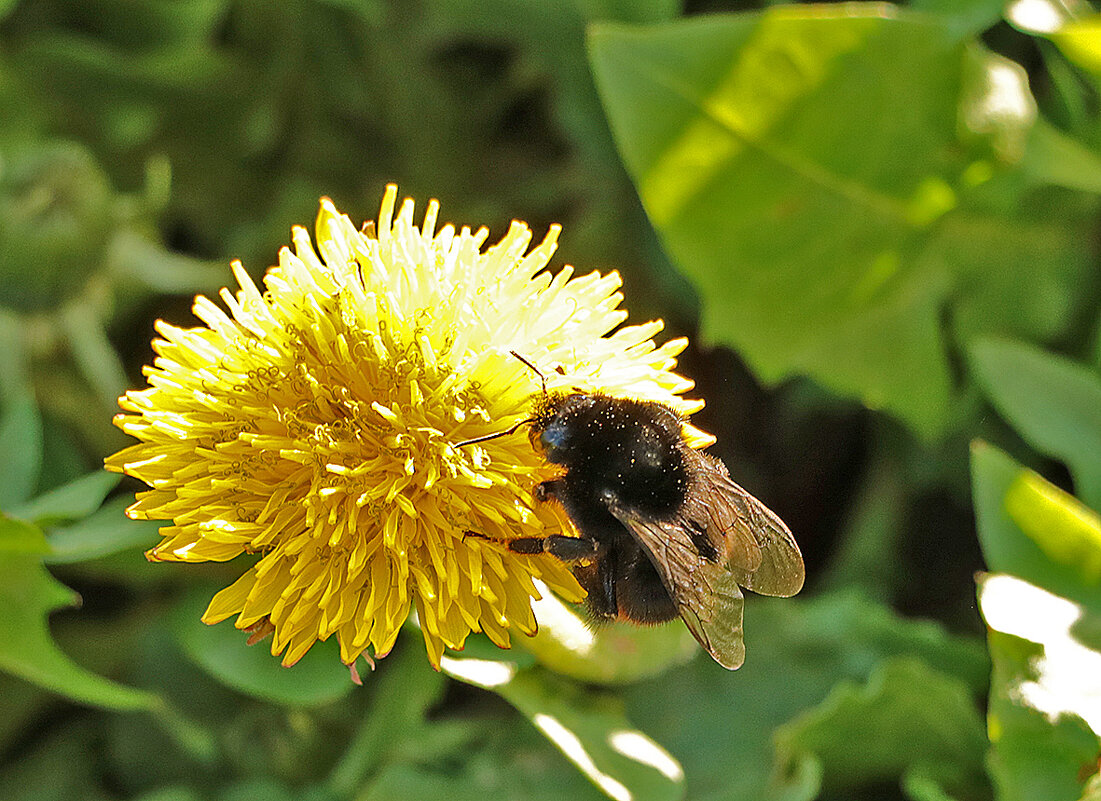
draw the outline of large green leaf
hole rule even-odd
[[[988,728],[993,748],[989,765],[1002,801],[1074,801],[1081,796],[1085,779],[1096,772],[1101,737],[1101,618],[1078,605],[1011,575],[987,575],[980,583],[979,597],[981,609],[990,631],[989,642],[994,665]]]
[[[678,799],[684,795],[684,773],[679,763],[660,746],[632,725],[625,715],[621,703],[611,695],[584,688],[541,668],[521,669],[506,656],[491,660],[445,655],[442,669],[454,678],[498,693],[522,713],[603,793],[613,799]]]
[[[542,599],[533,602],[533,610],[539,623],[538,630],[533,637],[517,637],[518,646],[534,654],[541,664],[556,672],[583,682],[607,685],[624,684],[659,675],[674,665],[681,665],[700,653],[700,648],[679,619],[665,624],[642,627],[627,623],[610,622],[594,628],[582,607],[565,603],[541,585]]]
[[[107,495],[119,482],[121,476],[100,470],[83,476],[64,485],[48,491],[25,503],[10,509],[11,515],[29,521],[41,526],[86,517],[98,509]]]
[[[975,694],[984,691],[990,667],[980,643],[951,635],[934,623],[906,620],[857,592],[834,592],[816,599],[748,599],[746,607],[746,664],[733,674],[702,658],[686,667],[631,687],[626,694],[630,719],[643,730],[663,743],[683,763],[691,799],[806,799],[818,785],[814,760],[796,763],[794,775],[778,775],[774,765],[774,731],[794,717],[822,703],[840,681],[867,683],[886,658],[905,657],[921,661],[930,670],[958,679]]]
[[[512,710],[501,709],[495,714],[472,714],[460,711],[460,715],[438,718],[417,730],[418,740],[405,743],[401,757],[386,764],[354,799],[358,801],[390,801],[394,799],[447,799],[451,801],[484,801],[488,799],[523,799],[527,801],[599,801],[605,797],[532,727],[522,724]],[[447,731],[464,735],[443,753],[431,743]],[[452,687],[452,692],[461,697],[471,693],[468,689]],[[480,708],[492,707],[492,702]]]
[[[1101,517],[995,447],[977,440],[972,447],[973,494],[980,542],[987,565],[992,571],[1010,573],[1101,613]]]
[[[295,706],[313,706],[331,702],[348,694],[354,687],[348,668],[341,663],[336,639],[314,645],[293,668],[284,668],[263,643],[247,646],[248,635],[237,629],[229,622],[208,626],[199,621],[210,597],[200,587],[187,595],[176,608],[172,622],[174,631],[181,648],[193,662],[224,684],[252,696],[273,702]]]
[[[39,480],[43,462],[43,429],[41,417],[30,383],[27,365],[30,357],[26,354],[23,338],[23,326],[16,316],[0,309],[0,462],[3,466],[3,479],[0,483],[0,511],[5,511],[27,500],[32,494]]]
[[[934,14],[947,21],[962,32],[977,33],[991,27],[1001,19],[1006,0],[910,0],[909,7],[917,10]]]
[[[6,510],[27,500],[35,489],[42,466],[42,422],[36,403],[31,395],[25,394],[10,400],[0,412],[0,464],[4,465],[3,479],[0,483],[0,510]]]
[[[1027,150],[1021,164],[1022,170],[1039,182],[1095,193],[1101,192],[1101,155],[1073,138],[1063,133],[1041,118],[1032,129]]]
[[[835,790],[917,775],[941,785],[982,786],[983,762],[987,744],[982,719],[966,686],[958,679],[929,668],[924,662],[910,657],[886,659],[862,686],[849,682],[839,683],[822,703],[779,729],[776,743],[791,766],[810,755],[821,763],[822,786]]]
[[[134,801],[202,801],[202,797],[199,795],[198,791],[183,785],[175,785],[162,788],[145,793],[134,799]]]
[[[153,545],[158,541],[158,532],[164,521],[139,521],[127,519],[124,515],[124,509],[133,501],[130,497],[110,501],[89,516],[63,527],[53,528],[46,534],[52,551],[46,556],[46,562],[52,564],[62,564],[102,558],[123,552]]]
[[[965,338],[988,330],[1044,338],[1060,331],[1074,302],[1073,287],[1089,265],[1084,205],[1070,196],[1031,188],[1012,166],[1020,157],[1036,110],[1022,69],[961,39],[955,27],[877,3],[829,7],[785,6],[754,14],[703,17],[653,27],[595,26],[590,35],[591,60],[613,131],[646,209],[670,253],[699,288],[706,336],[736,347],[767,383],[804,373],[875,408],[887,408],[928,436],[945,429],[952,400],[945,322]]]
[[[1101,564],[1101,517],[995,448],[979,442],[972,449],[973,490],[980,539],[988,565],[998,573],[981,579],[978,600],[989,630],[989,646],[994,663],[988,725],[992,748],[990,766],[1001,800],[1014,801],[1038,798],[1073,801],[1086,793],[1083,783],[1097,770],[1101,728]]]
[[[74,604],[80,598],[53,578],[42,565],[42,555],[49,549],[41,531],[28,524],[0,516],[0,668],[38,685],[80,702],[122,711],[143,709],[160,711],[163,707],[157,695],[124,686],[89,672],[75,663],[56,646],[47,626],[47,617],[53,609]]]
[[[1087,18],[1070,22],[1051,34],[1051,38],[1071,60],[1097,77],[1101,77],[1101,15],[1094,14]]]
[[[337,801],[333,796],[317,788],[293,788],[281,781],[268,777],[257,777],[236,782],[219,795],[217,801]]]
[[[772,730],[798,713],[821,702],[840,679],[866,681],[885,657],[909,656],[976,692],[985,687],[988,664],[978,644],[949,636],[936,624],[905,621],[856,592],[842,592],[814,601],[751,601],[747,613],[747,663],[735,675],[701,657],[685,668],[675,669],[627,689],[628,715],[604,705],[609,696],[581,690],[543,671],[521,668],[510,651],[445,656],[443,669],[453,676],[501,694],[530,716],[540,711],[562,717],[545,732],[600,786],[609,776],[633,790],[607,753],[607,725],[629,726],[628,719],[649,736],[674,746],[673,753],[686,761],[685,779],[691,798],[762,798],[772,777]],[[786,776],[777,798],[799,798],[798,791],[819,786],[813,764],[794,764],[795,776]],[[578,740],[592,762],[577,759]],[[557,697],[564,710],[541,705]],[[517,678],[531,676],[532,686],[517,683]],[[523,697],[511,697],[520,687]],[[578,717],[593,714],[586,723]]]
[[[23,321],[13,313],[0,308],[0,403],[5,403],[30,393],[30,386],[27,365],[29,359],[24,341],[24,330]],[[3,71],[0,71],[0,87],[2,87]]]
[[[1040,451],[1065,461],[1074,476],[1077,495],[1095,508],[1101,508],[1101,378],[1095,370],[1024,344],[985,338],[972,343],[970,352],[975,374],[997,409],[1029,443]]]
[[[203,261],[167,250],[147,237],[130,230],[123,229],[117,232],[112,240],[108,256],[108,265],[113,275],[130,288],[132,282],[156,292],[166,294],[186,294],[196,292],[214,292],[227,281],[225,264]],[[97,334],[92,324],[77,320],[74,324],[87,325],[93,336]],[[95,368],[95,360],[88,359],[85,366]]]
[[[59,322],[67,337],[70,350],[75,364],[105,409],[113,409],[117,400],[127,389],[129,382],[119,356],[108,340],[103,321],[94,309],[86,304],[79,303],[66,306],[59,315]]]
[[[1018,477],[1009,488],[1005,497],[1005,508],[1013,522],[1038,545],[1050,561],[1067,569],[1087,592],[1091,590],[1097,593],[1097,600],[1101,602],[1101,516],[1038,475],[1026,473]]]

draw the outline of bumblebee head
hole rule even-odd
[[[592,396],[580,393],[554,393],[543,395],[537,405],[531,420],[530,438],[534,447],[541,452],[548,461],[555,464],[569,465],[580,440],[586,436],[581,419],[585,411],[592,403]]]

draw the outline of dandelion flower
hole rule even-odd
[[[200,295],[192,308],[204,326],[183,329],[158,320],[154,365],[145,369],[149,386],[121,397],[116,426],[140,441],[105,460],[108,469],[134,476],[150,486],[127,511],[131,518],[172,521],[159,531],[164,540],[146,554],[153,561],[225,561],[255,553],[248,571],[213,598],[202,620],[212,624],[236,615],[236,628],[273,636],[272,653],[292,666],[315,642],[336,635],[344,663],[389,652],[412,608],[416,610],[430,662],[438,668],[444,647],[460,649],[471,632],[482,631],[499,647],[509,647],[511,628],[530,635],[537,629],[531,602],[540,597],[536,580],[570,602],[585,596],[568,568],[550,555],[512,553],[505,543],[515,537],[570,533],[570,523],[556,504],[536,504],[532,487],[554,474],[522,434],[457,448],[458,443],[507,428],[526,418],[542,392],[540,378],[509,352],[516,351],[546,371],[548,385],[658,400],[688,414],[703,404],[678,397],[693,384],[672,371],[684,339],[654,345],[661,321],[626,326],[618,273],[576,275],[571,267],[547,271],[560,229],[555,225],[535,248],[527,225],[514,221],[502,240],[487,247],[488,230],[437,226],[438,202],[432,200],[418,229],[411,199],[395,213],[397,188],[387,187],[377,221],[358,229],[323,198],[316,224],[316,247],[300,227],[258,287],[237,261],[231,266],[240,290],[220,290],[224,308]],[[689,427],[688,433],[701,446],[710,439]]]

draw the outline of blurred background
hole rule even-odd
[[[916,0],[905,7],[878,3],[449,0],[0,0],[0,799],[141,799],[145,801],[422,798],[973,799],[1098,799],[1101,523],[1101,274],[1097,259],[1101,157],[1101,21],[1091,4],[1069,0]],[[796,601],[747,601],[747,665],[731,675],[703,656],[640,682],[600,686],[549,670],[522,650],[470,652],[518,665],[517,680],[491,691],[430,670],[415,631],[356,688],[329,642],[288,671],[226,623],[209,629],[197,620],[211,594],[240,574],[236,566],[146,564],[158,525],[123,519],[137,485],[100,472],[103,457],[129,443],[110,423],[120,393],[143,384],[155,319],[191,327],[191,299],[232,283],[227,263],[237,257],[259,279],[296,224],[311,225],[323,194],[356,221],[373,218],[388,182],[419,205],[438,197],[445,220],[504,233],[511,218],[565,228],[554,264],[622,272],[632,322],[662,317],[668,335],[692,338],[679,366],[708,405],[697,417],[735,478],[788,522],[806,555],[808,587]]]

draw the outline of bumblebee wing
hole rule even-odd
[[[743,621],[743,598],[736,575],[720,562],[712,561],[702,555],[693,540],[692,531],[681,517],[665,520],[649,520],[618,504],[614,498],[607,498],[609,509],[632,533],[645,548],[688,629],[717,662],[731,670],[740,667],[744,660]]]
[[[799,549],[789,529],[778,516],[731,479],[724,464],[717,459],[686,448],[685,455],[692,470],[694,484],[681,515],[692,524],[705,526],[708,542],[725,557],[727,569],[736,577],[738,584],[759,594],[783,597],[795,595],[803,586],[805,575],[804,563]]]

